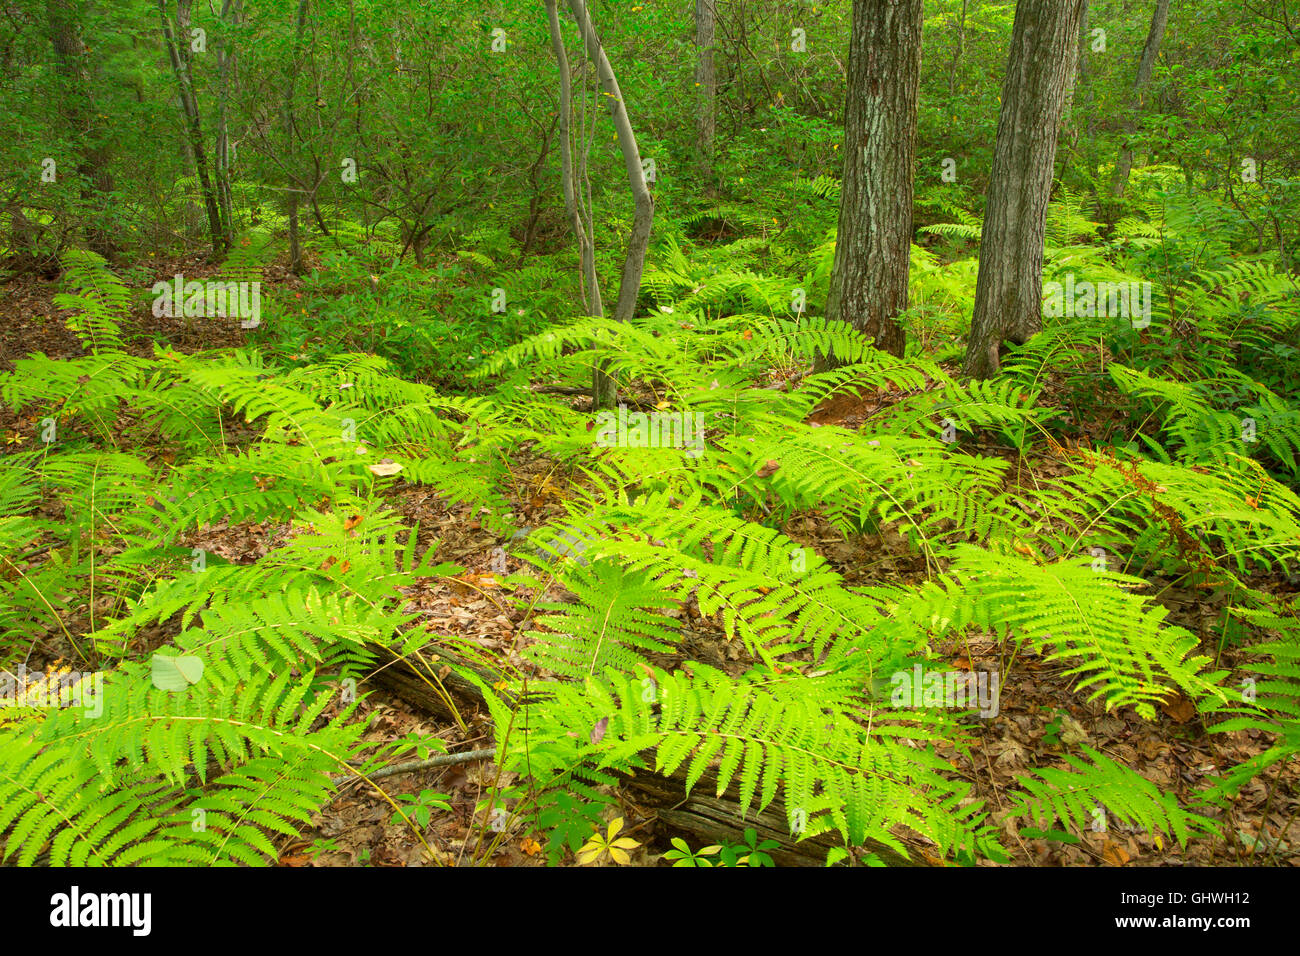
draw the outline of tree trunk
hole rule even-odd
[[[91,222],[86,224],[86,239],[91,250],[109,259],[116,253],[115,245],[101,222],[95,221],[96,213],[106,210],[114,182],[108,167],[109,153],[91,92],[89,72],[86,61],[87,51],[81,36],[80,24],[74,4],[69,0],[47,0],[46,8],[50,35],[55,55],[55,69],[63,84],[59,101],[59,107],[78,153],[76,169],[80,183],[79,195],[91,212]]]
[[[579,247],[585,310],[589,316],[604,316],[604,311],[594,259],[594,238],[588,224],[584,219],[579,204],[577,176],[573,160],[572,125],[572,85],[569,65],[561,31],[556,0],[546,0],[549,30],[553,49],[559,68],[561,98],[559,116],[562,180],[565,209]]]
[[[922,0],[854,0],[845,119],[844,173],[838,232],[826,312],[829,320],[849,321],[853,327],[874,340],[876,347],[902,357],[906,341],[899,316],[907,307],[913,215],[913,183],[922,29]]]
[[[166,48],[178,85],[182,107],[187,120],[188,140],[192,153],[208,220],[210,237],[215,254],[224,250],[224,238],[216,196],[209,177],[200,116],[194,90],[188,42],[188,33],[192,0],[178,0],[175,34],[166,9],[165,0],[158,0],[158,6]]]
[[[1087,61],[1085,44],[1088,34],[1089,13],[1088,6],[1088,0],[1083,0],[1080,18],[1079,35],[1079,47],[1076,58],[1076,66],[1072,80],[1067,89],[1061,125],[1063,129],[1070,126],[1074,104],[1077,95],[1081,90],[1086,79],[1086,67]],[[1077,138],[1077,131],[1071,142],[1072,146]]]
[[[968,0],[962,0],[954,54],[949,71],[949,94],[954,93],[956,81],[964,51],[964,43],[966,22],[968,9]]]
[[[695,0],[695,21],[697,56],[695,80],[697,88],[697,146],[699,154],[701,171],[707,183],[712,181],[714,151],[716,132],[716,75],[714,62],[715,0]]]
[[[584,0],[569,0],[569,5],[578,24],[588,55],[596,65],[599,83],[608,100],[635,205],[632,228],[629,236],[614,317],[619,322],[629,321],[634,315],[653,219],[653,200],[645,178],[642,162],[621,89],[589,16]]]
[[[231,188],[229,123],[230,101],[236,64],[236,54],[224,31],[217,53],[219,79],[219,104],[217,141],[215,155],[216,186],[220,212],[223,238],[227,248],[233,247],[234,241],[233,197]],[[230,29],[239,23],[240,6],[236,0],[224,0],[220,16],[225,26]]]
[[[985,211],[974,309],[964,371],[973,378],[988,378],[1000,368],[1000,351],[1004,339],[1021,344],[1042,328],[1042,269],[1047,211],[1052,183],[1057,142],[1067,88],[1074,73],[1083,0],[1021,0],[1017,6]]]
[[[635,205],[634,215],[613,318],[620,322],[627,322],[634,316],[653,220],[653,200],[646,181],[640,155],[620,87],[594,27],[584,0],[567,0],[578,27],[587,55],[595,64],[599,87],[608,100]],[[593,404],[596,409],[612,407],[617,399],[616,384],[599,363],[593,370]]]
[[[1120,151],[1111,185],[1112,196],[1118,198],[1124,195],[1133,163],[1133,153],[1126,139],[1136,131],[1136,119],[1141,109],[1144,91],[1150,80],[1167,25],[1170,5],[1170,0],[1157,0],[1148,34],[1139,63],[1133,91],[1133,96],[1130,109],[1126,112],[1123,135],[1125,139]]]
[[[299,69],[298,56],[304,34],[309,0],[300,0],[298,7],[296,34],[286,93],[285,114],[286,138],[287,142],[286,163],[288,169],[293,170],[296,165],[296,127],[294,103],[296,81]],[[288,225],[290,268],[295,275],[302,275],[305,271],[302,254],[299,221],[300,198],[298,184],[291,173],[288,178],[286,197]]]

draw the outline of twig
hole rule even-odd
[[[382,768],[367,775],[371,780],[398,774],[435,767],[453,765],[495,758],[496,748],[485,748],[466,752],[451,754],[445,754],[430,758],[397,764]],[[353,778],[348,775],[340,774],[332,778],[337,785]]]

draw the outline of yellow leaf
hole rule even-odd
[[[609,823],[607,831],[607,840],[612,840],[616,834],[621,830],[624,822],[622,817],[617,817]]]
[[[614,841],[609,846],[625,849],[634,849],[642,844],[637,841],[633,840],[630,838],[621,838]]]
[[[611,847],[609,852],[612,859],[619,865],[628,865],[631,861],[630,856],[623,850]]]

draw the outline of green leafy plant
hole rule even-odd
[[[418,796],[413,794],[405,794],[397,795],[396,799],[406,804],[405,812],[420,828],[428,828],[434,811],[439,810],[448,812],[452,810],[447,796],[431,790],[422,790]],[[395,815],[395,820],[400,815]]]
[[[717,856],[723,849],[721,845],[711,845],[702,847],[692,852],[685,840],[679,837],[672,837],[670,841],[673,848],[664,853],[663,859],[672,861],[674,867],[687,867],[706,868],[713,867],[716,863],[709,858]]]
[[[755,828],[746,828],[739,843],[723,845],[720,852],[719,866],[728,867],[775,867],[774,862],[768,851],[778,848],[779,844],[772,840],[759,840]]]

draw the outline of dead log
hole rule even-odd
[[[686,761],[672,776],[666,776],[647,770],[621,775],[622,791],[644,809],[655,814],[669,830],[691,835],[699,846],[740,842],[745,828],[755,828],[759,842],[772,839],[779,847],[768,853],[779,866],[824,866],[827,851],[838,843],[835,833],[799,840],[789,832],[785,806],[779,796],[761,812],[750,811],[749,817],[743,820],[735,784],[720,797],[716,796],[718,778],[714,769],[707,770],[688,796],[685,791]],[[454,720],[448,696],[464,718],[467,711],[487,708],[479,687],[445,666],[473,667],[462,658],[439,648],[432,671],[416,658],[402,658],[386,648],[375,648],[378,668],[371,678],[419,708]],[[916,860],[908,860],[889,847],[871,840],[864,846],[890,866],[917,866]],[[490,685],[498,678],[485,671],[474,669]],[[502,693],[509,704],[518,702]]]
[[[458,669],[469,669],[490,685],[499,679],[485,670],[477,668],[455,653],[430,647],[422,653],[423,661],[415,656],[403,657],[383,645],[371,645],[375,658],[375,669],[368,680],[392,691],[421,709],[451,720],[464,719],[467,711],[486,710],[486,703],[479,687],[458,673]],[[513,704],[512,697],[503,693],[503,699]]]
[[[717,774],[713,768],[706,770],[689,795],[685,795],[685,780],[689,761],[685,761],[672,776],[664,776],[649,770],[623,776],[622,789],[642,806],[655,812],[658,818],[672,830],[692,834],[700,846],[740,843],[745,828],[754,828],[758,842],[773,840],[779,847],[768,852],[778,866],[823,867],[828,850],[841,843],[836,833],[825,834],[800,840],[791,834],[785,807],[779,796],[759,813],[751,805],[749,817],[743,819],[734,784],[721,797],[717,796]],[[917,866],[915,860],[907,860],[891,847],[870,840],[863,848],[877,854],[888,866]]]

